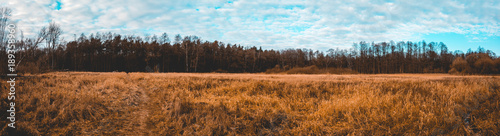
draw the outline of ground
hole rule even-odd
[[[420,74],[332,75],[328,74],[314,75],[254,74],[188,73],[126,73],[56,72],[19,77],[19,85],[16,93],[16,130],[8,129],[6,125],[1,129],[0,134],[5,135],[21,134],[28,135],[201,135],[342,135],[350,134],[375,135],[399,135],[410,134],[417,135],[462,134],[500,135],[500,76],[463,76],[443,74]],[[2,93],[2,109],[8,109],[7,93]],[[5,79],[1,83],[2,89],[6,89],[7,85]],[[0,124],[7,124],[7,120],[1,120]],[[1,114],[4,119],[8,115]]]

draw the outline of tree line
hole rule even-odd
[[[172,42],[166,32],[161,35],[144,36],[124,35],[112,33],[95,33],[88,36],[84,34],[74,35],[74,39],[68,42],[59,38],[63,31],[58,24],[51,22],[45,27],[41,28],[36,37],[26,38],[22,35],[16,42],[17,56],[16,60],[18,72],[25,72],[34,73],[65,70],[72,71],[83,71],[106,72],[118,71],[135,72],[252,72],[264,72],[269,69],[281,69],[285,70],[299,67],[314,66],[325,69],[332,68],[346,68],[362,73],[442,73],[479,74],[498,74],[500,69],[500,60],[494,52],[480,48],[475,51],[469,50],[465,53],[461,51],[449,51],[446,45],[441,42],[394,42],[369,43],[365,42],[354,43],[352,47],[348,49],[332,48],[325,52],[311,49],[286,49],[280,50],[268,49],[264,50],[260,47],[250,47],[216,41],[205,41],[196,36],[187,36],[175,35]],[[0,35],[2,41],[0,56],[6,56],[7,45],[4,35]],[[6,63],[2,63],[1,72],[7,72]],[[0,62],[7,62],[6,57],[0,57]],[[6,24],[1,22],[2,28]]]
[[[465,53],[460,51],[450,52],[444,43],[427,42],[392,42],[370,43],[362,42],[353,44],[353,48],[345,49],[331,49],[325,52],[306,49],[265,50],[255,47],[246,47],[234,44],[227,44],[217,41],[203,41],[195,36],[184,36],[176,35],[175,40],[171,43],[166,33],[160,36],[147,36],[143,38],[139,36],[125,36],[109,33],[102,34],[96,33],[89,36],[82,34],[75,40],[66,43],[62,42],[53,45],[54,41],[45,37],[48,47],[37,47],[37,43],[41,40],[27,38],[16,42],[18,49],[17,55],[19,60],[18,70],[22,72],[44,72],[54,70],[109,72],[113,71],[144,72],[152,71],[161,72],[262,72],[272,68],[290,69],[296,67],[302,67],[314,65],[320,68],[347,68],[362,73],[443,73],[449,72],[460,73],[472,73],[489,74],[498,73],[500,59],[491,51],[480,48],[476,51],[469,51]],[[1,48],[4,57],[6,48]]]

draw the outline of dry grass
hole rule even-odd
[[[457,135],[471,134],[490,135],[500,135],[500,77],[484,76],[459,76],[439,74],[351,75],[275,75],[261,74],[171,73],[167,74],[121,73],[102,73],[60,72],[23,77],[17,93],[16,115],[18,128],[12,132],[5,127],[0,130],[1,135],[23,134],[28,135],[231,135],[342,135],[350,134],[359,135],[438,135],[442,134]],[[1,109],[7,109],[6,93],[2,93]],[[6,115],[2,114],[0,123],[7,124]],[[2,80],[2,89],[7,86]]]
[[[264,73],[271,74],[285,73],[288,74],[357,74],[359,73],[355,71],[347,68],[323,68],[321,69],[316,66],[317,65],[311,65],[313,66],[301,67],[295,67],[287,70],[279,68],[278,66],[274,68],[266,70],[266,72]]]

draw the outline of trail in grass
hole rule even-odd
[[[149,135],[151,134],[147,126],[146,122],[149,116],[149,109],[148,107],[149,97],[146,91],[142,86],[143,82],[145,81],[141,81],[140,83],[141,85],[136,85],[138,86],[138,90],[140,94],[140,100],[139,109],[140,109],[137,113],[139,114],[140,126],[138,130],[142,132],[143,135]]]
[[[116,101],[116,104],[112,105],[114,112],[114,117],[111,118],[111,120],[106,121],[108,125],[102,130],[108,132],[101,132],[101,134],[120,135],[142,135],[146,136],[151,134],[150,130],[147,127],[147,121],[149,116],[149,112],[148,105],[149,97],[146,90],[142,86],[144,81],[138,81],[137,79],[133,79],[133,75],[127,74],[122,77],[118,82],[124,82],[128,87],[121,90],[114,90],[119,96],[112,101]]]

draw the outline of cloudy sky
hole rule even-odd
[[[329,0],[306,1],[300,0],[285,0],[281,1],[259,0],[195,0],[191,1],[175,0],[124,0],[118,1],[98,0],[0,0],[0,6],[5,6],[13,9],[12,20],[16,22],[25,35],[32,36],[42,27],[52,20],[61,25],[63,30],[65,40],[72,40],[74,34],[104,32],[139,35],[168,33],[172,40],[175,34],[188,35],[196,35],[208,41],[218,40],[227,43],[234,43],[246,46],[261,46],[266,49],[303,48],[308,48],[325,51],[330,48],[349,48],[353,42],[365,41],[372,42],[408,40],[412,41],[443,42],[448,45],[450,50],[466,50],[471,48],[475,51],[479,45],[500,54],[500,2],[496,0],[388,0],[378,0],[374,1],[360,0],[353,2]]]

